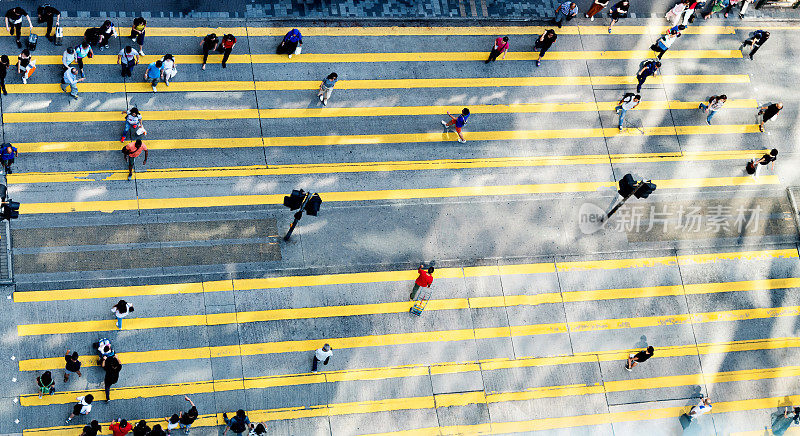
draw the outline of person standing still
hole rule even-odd
[[[759,125],[760,132],[764,132],[764,124],[771,119],[778,115],[778,114],[783,108],[782,102],[780,102],[760,107],[758,114],[762,117]]]
[[[594,16],[605,8],[608,4],[609,0],[594,0],[592,5],[588,11],[584,14],[586,18],[590,18],[590,21],[594,21]]]
[[[618,127],[619,131],[623,131],[624,119],[625,115],[627,111],[635,108],[640,102],[641,98],[640,94],[626,93],[623,97],[618,103],[618,105],[615,109],[619,116],[619,120]]]
[[[429,267],[426,272],[422,264],[418,269],[418,276],[415,282],[411,293],[410,294],[410,299],[411,301],[415,300],[420,287],[430,287],[433,281],[432,275],[435,269],[433,266]]]
[[[130,46],[127,46],[118,53],[117,62],[121,67],[121,73],[122,77],[132,77],[132,73],[134,66],[139,63],[139,53]]]
[[[132,312],[134,311],[134,306],[124,300],[118,300],[120,301],[113,306],[111,311],[113,312],[117,320],[116,323],[118,329],[121,329],[122,325],[122,319],[128,316]]]
[[[148,152],[147,148],[139,138],[135,142],[131,142],[122,149],[123,155],[128,165],[129,172],[128,176],[128,180],[131,179],[134,167],[135,158],[139,156],[143,150],[145,154],[142,165],[146,165],[148,157]]]
[[[52,42],[55,35],[50,35],[54,26],[58,28],[60,24],[60,11],[48,4],[47,5],[41,6],[37,9],[37,19],[38,23],[47,23],[47,27],[45,37]]]
[[[545,30],[535,42],[533,50],[534,52],[539,51],[539,56],[536,62],[537,67],[541,65],[541,61],[545,54],[556,40],[557,38],[556,32],[552,29]]]
[[[16,37],[15,41],[19,49],[22,45],[20,40],[21,36],[21,29],[23,18],[27,19],[32,34],[33,31],[33,25],[27,12],[22,7],[13,7],[6,12],[5,17],[5,24],[7,31],[9,31],[11,35]]]
[[[146,71],[145,70],[144,78],[146,81],[150,81],[153,92],[158,92],[156,87],[162,75],[162,60],[158,60],[149,64]]]
[[[203,57],[201,69],[205,70],[208,57],[210,51],[215,51],[219,43],[219,39],[215,33],[212,33],[207,35],[201,40],[200,44],[202,49]]]
[[[80,378],[82,375],[80,371],[81,363],[77,352],[70,353],[69,348],[65,354],[65,371],[63,379],[65,383],[69,381],[70,374],[77,374]]]
[[[740,49],[741,51],[746,45],[750,45],[752,47],[749,56],[750,60],[753,60],[753,56],[758,50],[765,41],[770,37],[770,32],[763,30],[756,30],[751,37],[747,39],[741,44]]]
[[[569,21],[576,16],[577,16],[578,10],[576,3],[569,1],[565,1],[556,8],[554,22],[561,29],[563,21]]]
[[[644,83],[649,76],[656,74],[661,66],[661,61],[649,60],[648,59],[637,73],[636,77],[638,82],[637,89],[637,93],[641,92],[641,88]]]
[[[67,94],[67,87],[69,87],[70,91],[69,93],[73,99],[78,100],[78,82],[84,81],[85,79],[81,77],[78,77],[78,70],[73,67],[65,71],[63,75],[63,79],[61,85],[62,90]]]
[[[484,62],[487,64],[496,60],[499,55],[503,53],[503,59],[505,59],[506,53],[509,47],[509,38],[510,37],[506,36],[496,38],[488,59]]]
[[[625,369],[630,372],[638,363],[644,362],[650,358],[654,355],[654,349],[652,346],[648,346],[647,349],[640,351],[635,354],[630,354],[625,365]]]
[[[237,41],[234,35],[230,34],[225,34],[216,49],[216,51],[223,54],[223,57],[221,63],[222,68],[226,68],[227,62],[232,51],[235,46]]]
[[[727,100],[727,96],[723,93],[722,95],[710,97],[708,101],[708,105],[701,103],[699,105],[699,109],[704,111],[704,112],[708,113],[707,119],[707,124],[710,125],[713,117],[715,113],[721,109]]]
[[[628,0],[623,0],[613,5],[611,13],[611,20],[610,24],[608,28],[608,33],[612,33],[612,27],[617,23],[619,19],[627,17],[628,12],[630,4]]]
[[[143,47],[147,22],[143,17],[138,17],[134,19],[132,27],[130,36],[131,40],[139,46],[139,50],[138,51],[140,55],[144,56],[145,54],[143,50]]]
[[[470,116],[470,112],[468,108],[463,108],[461,114],[457,117],[452,116],[448,110],[447,114],[451,119],[449,122],[441,121],[442,125],[447,129],[453,126],[458,136],[458,143],[464,143],[466,142],[461,131],[463,127],[467,122],[468,117]]]
[[[105,370],[104,383],[104,388],[106,396],[105,402],[108,403],[110,399],[110,387],[118,382],[122,365],[116,356],[112,356],[101,360],[101,367]]]
[[[7,55],[0,55],[0,90],[2,90],[3,95],[8,95],[6,88],[5,80],[7,75],[7,71],[10,65],[10,60]]]
[[[331,95],[336,82],[338,81],[338,76],[335,72],[328,75],[322,82],[319,89],[318,97],[322,104],[326,106],[329,99]]]
[[[317,373],[318,362],[322,362],[324,366],[327,365],[333,353],[330,345],[326,343],[321,348],[316,350],[312,360],[312,373]]]

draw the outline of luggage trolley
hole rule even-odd
[[[430,286],[425,288],[422,288],[418,298],[414,303],[410,309],[410,313],[419,316],[424,311],[431,296],[431,290]]]

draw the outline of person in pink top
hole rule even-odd
[[[495,61],[497,57],[501,54],[503,54],[503,59],[505,59],[506,53],[509,47],[509,40],[508,36],[505,36],[496,38],[495,42],[488,59],[484,62],[487,64],[490,62]]]
[[[129,173],[128,176],[129,181],[132,176],[134,165],[135,158],[139,156],[143,152],[145,153],[144,158],[142,165],[146,165],[148,157],[148,152],[147,147],[143,144],[141,140],[138,139],[134,142],[132,142],[122,148],[122,152],[125,159],[128,164]]]

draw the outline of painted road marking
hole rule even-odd
[[[615,188],[616,182],[587,182],[540,184],[460,187],[427,188],[392,190],[320,192],[320,196],[328,202],[372,201],[491,196],[526,195],[557,193],[593,192],[603,189]],[[84,212],[110,212],[123,210],[224,207],[252,205],[282,205],[284,194],[258,194],[252,195],[204,197],[162,198],[141,198],[125,200],[108,200],[75,202],[23,203],[20,208],[21,214],[42,214]],[[779,181],[777,174],[754,179],[748,176],[654,180],[660,189],[687,189],[719,187],[778,185]]]

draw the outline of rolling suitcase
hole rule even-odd
[[[61,27],[59,26],[60,27],[56,27],[54,35],[54,44],[57,46],[61,46],[63,43],[63,31]]]
[[[38,37],[36,34],[32,33],[28,36],[27,43],[27,47],[29,51],[35,51],[37,45]]]

